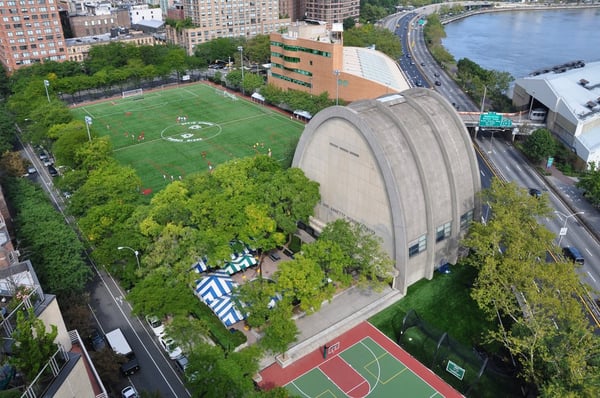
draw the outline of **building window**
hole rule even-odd
[[[463,230],[467,229],[472,221],[473,221],[473,210],[469,210],[469,211],[465,213],[461,216],[460,225],[460,229]]]
[[[409,258],[411,258],[426,250],[427,246],[426,234],[421,236],[415,241],[411,244],[409,246]]]
[[[451,233],[451,228],[452,224],[453,223],[449,222],[439,226],[436,230],[436,242],[440,242],[450,237]]]

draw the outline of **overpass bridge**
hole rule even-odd
[[[505,122],[500,125],[479,125],[483,114],[485,119],[485,117],[490,115],[490,112],[473,112],[459,111],[458,113],[467,128],[471,130],[477,128],[481,130],[496,130],[511,131],[513,135],[530,135],[534,130],[547,127],[545,122],[538,120],[532,120],[529,118],[530,112],[526,111],[511,113],[492,113],[504,121],[510,120],[510,124]]]

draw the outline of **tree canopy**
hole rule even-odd
[[[468,261],[479,271],[472,294],[481,309],[492,319],[499,319],[498,328],[489,332],[488,339],[503,344],[520,364],[522,377],[547,392],[558,390],[576,392],[582,396],[597,396],[600,391],[598,361],[600,347],[575,293],[581,291],[579,276],[571,263],[556,257],[554,263],[546,263],[546,250],[555,248],[553,243],[554,235],[535,219],[552,214],[546,197],[536,198],[529,196],[525,190],[513,183],[503,184],[498,180],[493,180],[491,187],[483,192],[484,200],[488,202],[493,210],[491,219],[485,224],[473,224],[464,243],[473,251]]]

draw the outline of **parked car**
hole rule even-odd
[[[529,191],[529,195],[534,196],[532,197],[540,198],[542,195],[542,191],[536,188],[530,188]]]
[[[185,373],[185,369],[187,368],[188,364],[188,359],[185,355],[181,355],[181,356],[175,359],[176,369],[182,373]]]
[[[49,158],[45,151],[41,151],[39,154],[39,159],[43,162],[48,160]]]
[[[95,327],[90,335],[90,339],[92,347],[94,351],[100,351],[105,348],[106,344],[106,342],[103,334],[97,329]]]
[[[58,172],[56,168],[52,165],[47,165],[48,172],[52,178],[58,176]]]
[[[125,387],[121,392],[121,397],[124,398],[139,398],[139,395],[137,391],[132,385]]]
[[[37,171],[35,167],[33,166],[29,166],[27,170],[28,174],[35,174]]]
[[[159,335],[159,343],[168,354],[170,359],[176,359],[184,354],[181,349],[173,339],[165,334]]]
[[[147,315],[146,320],[151,328],[153,332],[157,337],[164,333],[165,329],[164,325],[160,319],[156,316],[151,315]]]

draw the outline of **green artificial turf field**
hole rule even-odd
[[[175,88],[154,90],[135,97],[114,99],[99,103],[87,104],[73,109],[76,118],[83,120],[87,115],[93,119],[89,128],[93,137],[110,136],[115,158],[123,164],[133,166],[142,180],[142,189],[147,193],[161,189],[168,183],[192,173],[208,171],[222,163],[232,159],[260,154],[270,155],[289,166],[297,142],[305,125],[265,106],[254,103],[205,84],[194,84]]]

